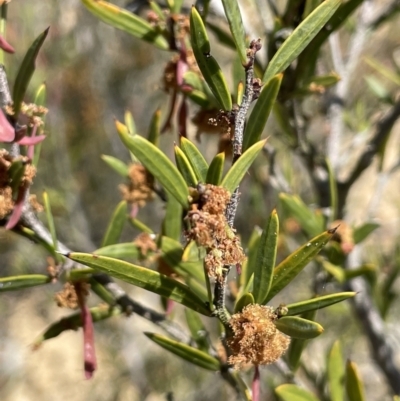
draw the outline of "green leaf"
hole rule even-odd
[[[137,246],[132,242],[127,243],[122,243],[110,245],[103,247],[99,248],[93,253],[100,256],[106,256],[119,259],[130,258],[138,259],[140,256],[140,252]]]
[[[314,236],[323,231],[324,227],[324,218],[322,214],[312,210],[296,195],[292,195],[284,193],[279,193],[279,199],[282,203],[284,207],[292,217],[293,217],[299,222],[302,229],[310,236]]]
[[[124,114],[124,122],[128,129],[130,134],[133,135],[138,134],[136,126],[132,113],[128,110],[126,110]]]
[[[159,334],[146,332],[144,334],[151,340],[165,349],[186,360],[196,365],[208,370],[215,371],[220,371],[220,365],[219,361],[215,358],[204,352],[192,347]]]
[[[151,234],[155,233],[154,232],[153,230],[144,223],[138,219],[136,218],[129,218],[129,222],[130,222],[132,226],[139,230],[139,231],[144,232]]]
[[[207,21],[207,26],[213,33],[221,44],[222,44],[226,47],[231,49],[234,50],[236,49],[236,46],[231,34],[227,31],[223,29],[217,24],[212,23],[211,21]]]
[[[189,194],[187,186],[183,178],[177,169],[162,151],[160,150],[153,144],[144,138],[138,135],[130,136],[125,126],[117,121],[116,124],[118,132],[123,143],[137,158],[154,177],[163,185],[165,189],[181,203],[183,207],[187,208],[188,204],[188,196]]]
[[[253,295],[250,293],[247,292],[243,294],[237,301],[234,308],[234,313],[237,313],[242,311],[244,307],[250,304],[255,304],[255,300]]]
[[[274,269],[274,274],[270,292],[264,302],[267,302],[275,296],[280,291],[290,283],[303,269],[321,250],[326,244],[335,232],[335,230],[328,230],[317,236],[291,254]]]
[[[331,401],[345,401],[344,387],[345,373],[344,363],[342,355],[341,345],[338,339],[333,345],[328,355],[327,366],[327,374],[329,393]]]
[[[26,275],[3,277],[0,278],[0,292],[19,290],[25,288],[33,287],[45,284],[51,282],[52,278],[47,275],[32,274]]]
[[[252,293],[253,293],[256,304],[264,304],[264,301],[268,295],[271,286],[275,264],[277,251],[279,230],[279,219],[276,210],[274,209],[271,214],[267,224],[263,231],[261,238],[258,245],[257,256],[257,263],[254,272],[254,285]]]
[[[400,75],[394,72],[390,69],[376,60],[371,58],[365,58],[366,63],[378,72],[383,76],[397,85],[400,86]]]
[[[128,215],[127,205],[127,201],[121,201],[117,206],[113,213],[102,242],[102,247],[105,247],[117,243],[120,237]]]
[[[58,249],[58,244],[56,232],[55,225],[51,209],[50,201],[47,192],[43,192],[43,198],[44,206],[46,214],[47,222],[52,239],[53,247],[56,252]],[[56,258],[59,262],[61,260],[59,254],[55,254]]]
[[[7,173],[8,173],[9,183],[12,189],[12,194],[14,199],[16,199],[18,195],[19,191],[25,171],[26,166],[26,162],[20,158],[13,160],[13,161]]]
[[[118,159],[112,156],[104,155],[100,156],[104,162],[116,172],[120,175],[125,178],[127,178],[129,174],[129,166],[125,163]]]
[[[291,339],[289,348],[287,352],[286,357],[289,366],[294,373],[299,367],[302,353],[309,341],[310,340],[306,340],[295,338]],[[312,311],[304,314],[301,317],[308,320],[314,320],[317,311]]]
[[[208,164],[199,150],[193,143],[184,137],[181,137],[180,140],[181,147],[193,169],[199,182],[205,183],[207,174],[209,168]]]
[[[291,124],[288,111],[277,99],[273,106],[273,110],[275,119],[283,135],[282,136],[285,140],[284,142],[288,144],[288,145],[292,147],[297,147],[298,143],[297,133]]]
[[[198,347],[201,351],[207,352],[210,346],[208,338],[208,333],[198,313],[188,308],[185,308],[185,314],[187,323],[193,339],[196,343]]]
[[[361,242],[365,239],[376,229],[380,227],[380,224],[369,222],[368,222],[354,229],[353,233],[353,237],[355,244],[357,244]]]
[[[204,247],[202,247],[198,246],[195,240],[191,240],[186,244],[182,257],[182,261],[187,262],[197,262],[202,259],[206,256],[206,252]]]
[[[39,86],[35,96],[34,103],[39,106],[46,106],[46,97],[47,93],[46,88],[46,84],[44,83]],[[32,162],[33,165],[37,168],[41,152],[41,150],[43,142],[38,143],[34,148],[34,154]],[[40,128],[41,132],[43,132],[45,126],[46,114],[42,114],[41,117],[43,123]]]
[[[246,150],[255,143],[260,140],[260,138],[272,109],[278,94],[282,80],[283,74],[278,74],[265,84],[257,101],[251,113],[246,126],[244,134],[243,149]]]
[[[40,49],[42,46],[48,34],[49,28],[47,28],[44,32],[39,35],[32,44],[25,55],[16,77],[14,86],[13,95],[14,118],[17,120],[26,91],[28,87],[30,81],[35,70],[35,62]]]
[[[246,44],[244,28],[239,7],[237,0],[222,0],[222,2],[224,9],[235,45],[241,61],[244,66],[247,63]]]
[[[233,193],[240,183],[242,179],[264,146],[267,140],[261,140],[252,146],[243,153],[235,163],[229,170],[222,181],[221,185],[230,192]]]
[[[329,223],[331,223],[337,219],[338,207],[338,200],[337,185],[336,181],[335,174],[330,163],[328,159],[326,157],[325,161],[327,169],[329,180],[330,202],[331,208],[331,212],[329,218]]]
[[[179,14],[180,13],[183,2],[183,0],[174,0],[173,10],[172,8],[173,13]]]
[[[158,147],[159,142],[159,138],[161,130],[161,110],[157,109],[153,114],[150,124],[148,134],[148,140],[153,144]]]
[[[178,241],[181,239],[182,231],[182,216],[183,210],[181,204],[172,196],[168,193],[168,197],[165,216],[163,220],[163,224],[162,231],[164,235]]]
[[[346,389],[347,395],[349,400],[354,401],[365,401],[365,397],[363,385],[362,380],[358,371],[357,365],[353,361],[348,360],[346,366]]]
[[[342,292],[340,293],[332,294],[324,296],[313,298],[308,300],[286,305],[285,305],[288,310],[287,315],[289,316],[302,314],[309,311],[321,309],[355,296],[357,292]]]
[[[210,45],[207,33],[203,22],[200,15],[196,9],[192,7],[190,18],[190,35],[193,52],[201,72],[205,80],[222,108],[227,111],[232,110],[232,99],[224,76],[216,60],[210,54]]]
[[[174,147],[175,159],[177,167],[179,171],[182,175],[188,186],[194,187],[198,184],[198,179],[187,157],[183,151],[176,145]]]
[[[267,68],[262,79],[264,83],[268,82],[272,77],[278,73],[283,72],[299,55],[323,27],[329,20],[334,13],[341,4],[341,0],[326,0],[319,6],[301,22],[293,32],[285,41],[275,54]]]
[[[277,328],[277,329],[291,337],[305,340],[314,338],[322,334],[324,330],[322,326],[317,323],[313,321],[302,318],[295,316],[285,316],[273,322]]]
[[[149,1],[150,8],[156,13],[158,17],[161,21],[165,21],[166,17],[161,7],[154,1]]]
[[[89,11],[99,19],[109,25],[126,32],[138,38],[151,43],[163,50],[168,50],[169,46],[168,42],[157,29],[153,27],[145,20],[139,17],[135,14],[108,2],[100,0],[82,0],[82,2]]]
[[[56,337],[66,330],[76,330],[82,326],[81,312],[80,311],[68,316],[63,318],[49,326],[45,332],[34,342],[34,348],[38,347],[46,340]],[[90,313],[91,313],[93,322],[104,320],[112,316],[118,315],[122,313],[121,309],[118,307],[111,307],[104,305],[90,308]]]
[[[293,384],[284,384],[279,386],[275,390],[275,392],[282,401],[319,401],[318,398],[307,390],[299,387]]]
[[[202,263],[196,262],[186,262],[182,261],[183,253],[184,252],[182,246],[178,241],[168,237],[163,236],[161,242],[161,248],[164,261],[175,271],[180,275],[184,276],[188,275],[196,280],[200,283],[204,284],[204,274],[202,266]]]
[[[223,152],[218,154],[217,154],[213,159],[208,169],[206,178],[205,182],[210,184],[217,185],[217,187],[220,183],[222,178],[225,159],[225,153]]]
[[[254,227],[254,228],[249,240],[247,247],[247,261],[242,266],[242,272],[240,276],[240,286],[242,287],[246,285],[254,274],[254,272],[257,266],[257,261],[258,245],[260,241],[262,232],[260,228],[258,226]]]
[[[80,253],[71,253],[66,256],[72,260],[76,261],[94,269],[105,272],[124,281],[162,296],[177,302],[207,316],[210,316],[210,310],[206,307],[205,303],[192,292],[189,287],[171,278],[152,270],[123,261],[107,257],[90,254]]]

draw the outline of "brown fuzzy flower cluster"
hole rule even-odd
[[[276,361],[284,354],[288,347],[290,342],[290,338],[286,336],[277,329],[274,323],[277,317],[272,307],[255,305],[248,305],[239,313],[234,314],[229,322],[233,333],[231,337],[227,339],[227,343],[232,351],[232,355],[228,358],[228,362],[237,368],[241,368],[248,364],[259,365],[271,364]]]
[[[141,164],[135,163],[130,166],[129,173],[130,182],[128,186],[124,184],[119,186],[123,199],[127,201],[128,203],[135,204],[141,207],[145,206],[146,202],[152,199],[153,195],[153,189],[154,179],[152,175]]]
[[[230,198],[230,193],[223,188],[209,184],[206,185],[200,184],[195,192],[192,194],[195,200],[192,204],[192,208],[188,213],[186,217],[189,227],[186,234],[188,240],[195,240],[198,245],[206,248],[207,252],[205,259],[205,263],[209,276],[217,279],[221,277],[223,265],[241,265],[245,257],[239,239],[228,225],[225,216],[225,210]]]
[[[157,250],[157,245],[155,241],[154,240],[154,235],[145,232],[142,232],[134,239],[133,243],[137,246],[140,251],[141,257],[145,258],[150,252],[156,252]]]
[[[72,309],[77,309],[79,305],[78,304],[78,296],[75,285],[67,281],[64,285],[63,289],[55,294],[55,300],[58,306],[67,308]],[[79,284],[84,296],[88,296],[89,294],[90,285],[85,282],[80,282]]]
[[[8,170],[9,170],[14,160],[10,154],[4,149],[0,149],[0,219],[4,218],[12,211],[14,207],[14,203],[12,195],[12,189],[10,185],[10,179]],[[34,177],[36,173],[36,169],[33,165],[29,164],[29,159],[26,157],[21,157],[23,161],[27,163],[25,167],[25,172],[23,177],[21,181],[21,186],[28,186],[31,184]]]

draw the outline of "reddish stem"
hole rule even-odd
[[[252,383],[252,401],[259,401],[260,399],[260,377],[259,366],[257,365],[254,366],[255,371]]]

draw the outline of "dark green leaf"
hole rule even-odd
[[[330,230],[324,232],[311,240],[291,254],[274,269],[274,274],[271,288],[269,293],[264,302],[268,302],[272,298],[292,281],[303,269],[320,251],[326,244],[335,232],[334,230]]]
[[[267,140],[261,140],[252,146],[243,153],[235,163],[229,170],[222,181],[221,185],[230,192],[233,193],[236,188],[240,183],[242,179],[247,172],[250,167],[265,144]]]
[[[15,159],[8,170],[9,183],[12,189],[12,194],[14,199],[16,199],[18,195],[19,189],[21,185],[23,177],[25,172],[26,162],[21,159]]]
[[[220,367],[219,361],[215,358],[204,352],[197,349],[164,336],[154,333],[148,333],[148,332],[144,334],[150,339],[165,349],[186,360],[196,365],[208,370],[215,371],[219,371]]]
[[[247,292],[243,294],[237,301],[234,308],[234,313],[237,313],[242,311],[244,307],[250,304],[255,304],[255,300],[252,294],[248,292]]]
[[[0,292],[12,291],[42,285],[51,282],[52,278],[46,275],[32,274],[28,275],[24,275],[5,277],[0,277]]]
[[[248,257],[246,263],[242,265],[242,272],[240,276],[240,287],[245,286],[249,282],[251,275],[252,277],[257,266],[257,261],[258,245],[260,241],[262,232],[260,228],[257,225],[253,230],[249,240],[247,248],[247,253],[246,251]]]
[[[213,159],[209,167],[207,173],[206,180],[205,182],[210,184],[217,185],[217,187],[220,183],[222,178],[225,159],[225,153],[223,152],[218,154],[213,158]]]
[[[102,247],[107,247],[105,246],[116,244],[120,237],[124,226],[127,220],[128,213],[127,206],[127,201],[121,201],[117,206],[113,213],[108,226],[102,242]]]
[[[172,195],[186,208],[188,205],[188,188],[182,176],[176,168],[163,152],[150,142],[144,138],[138,135],[130,136],[125,126],[117,121],[116,124],[118,132],[122,141],[125,145],[138,159],[146,168],[164,187]]]
[[[318,7],[304,20],[301,23],[285,41],[275,54],[268,66],[263,77],[263,82],[266,83],[276,74],[282,72],[292,63],[311,41],[329,20],[334,13],[341,4],[341,0],[326,0]]]
[[[305,319],[295,316],[284,316],[274,322],[275,326],[282,332],[286,334],[291,337],[305,340],[314,338],[318,336],[324,332],[323,327],[317,323],[313,321]]]
[[[185,314],[187,323],[193,339],[196,343],[198,347],[201,351],[207,352],[210,346],[208,338],[208,333],[198,313],[188,308],[185,308]]]
[[[278,74],[271,79],[262,89],[261,93],[251,113],[246,126],[244,134],[243,149],[246,150],[255,143],[260,140],[261,135],[263,131],[276,99],[279,91],[283,75],[282,74]]]
[[[102,271],[122,280],[139,287],[155,293],[179,303],[207,316],[210,316],[210,310],[206,307],[205,303],[192,292],[189,287],[171,278],[152,270],[112,258],[90,254],[80,253],[71,253],[66,256],[72,260],[83,264],[94,269]]]
[[[210,54],[210,45],[207,33],[203,22],[200,15],[196,9],[193,6],[190,16],[190,33],[191,43],[196,60],[204,78],[219,103],[224,110],[228,111],[232,109],[232,99],[224,76],[216,60]]]
[[[40,34],[32,44],[25,55],[21,65],[18,71],[14,85],[13,96],[14,118],[17,120],[25,94],[35,69],[35,62],[40,49],[44,42],[48,34],[49,28],[48,28],[41,34]]]
[[[257,304],[264,304],[264,300],[267,298],[271,285],[274,272],[277,251],[279,230],[279,219],[276,210],[274,209],[271,214],[268,223],[264,229],[258,245],[257,256],[257,261],[254,272],[253,295]]]
[[[157,29],[153,27],[145,20],[139,17],[135,14],[108,2],[100,0],[82,0],[82,2],[92,14],[107,24],[124,31],[136,37],[153,44],[157,47],[164,50],[168,50],[169,46],[168,42]]]
[[[183,210],[181,204],[172,196],[168,194],[168,197],[165,216],[163,222],[163,235],[164,235],[177,241],[181,240],[182,230],[182,216]]]
[[[314,298],[308,300],[286,305],[288,309],[287,315],[297,315],[302,314],[309,311],[321,309],[355,296],[357,292],[343,292]]]

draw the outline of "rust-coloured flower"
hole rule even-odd
[[[271,364],[276,361],[284,354],[288,347],[291,339],[282,333],[275,327],[274,321],[277,317],[272,307],[253,304],[255,305],[248,305],[239,313],[233,315],[229,323],[232,330],[232,335],[226,340],[233,354],[228,358],[228,362],[237,368],[241,368],[248,364],[259,365]]]
[[[138,248],[140,251],[141,256],[145,258],[148,254],[149,252],[153,252],[157,251],[157,245],[154,240],[154,234],[152,235],[148,233],[144,232],[143,232],[136,237],[133,242]]]

